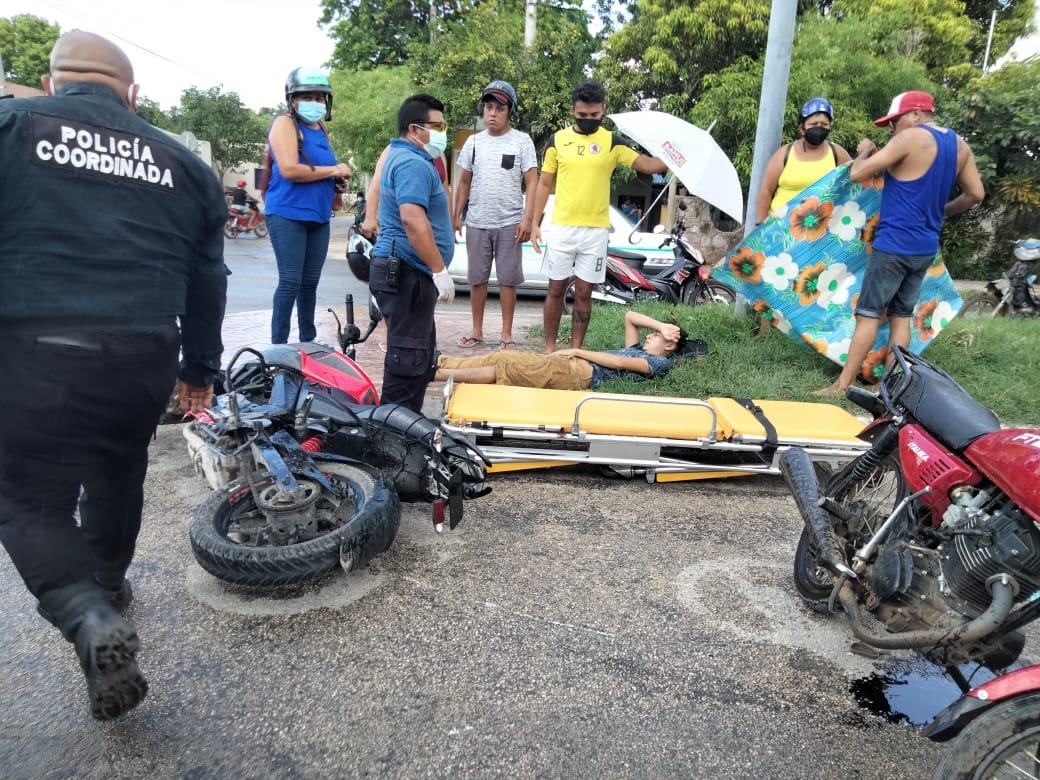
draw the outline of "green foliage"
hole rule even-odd
[[[17,84],[36,88],[40,87],[40,76],[50,73],[49,60],[50,52],[60,35],[60,27],[42,18],[27,14],[22,14],[7,18],[0,18],[0,55],[2,55],[5,78]]]
[[[211,143],[214,165],[218,167],[221,178],[226,170],[248,162],[259,163],[262,158],[268,123],[258,115],[243,105],[237,92],[224,93],[218,86],[203,90],[193,87],[184,91],[181,96],[180,105],[168,114],[168,125],[164,128],[176,133],[189,130],[201,139]]]
[[[757,337],[757,324],[751,316],[736,316],[732,307],[718,306],[685,307],[656,303],[637,306],[655,319],[674,322],[708,343],[710,351],[707,357],[680,362],[665,377],[651,382],[619,381],[603,386],[604,391],[702,398],[729,395],[762,399],[823,402],[811,393],[832,383],[840,370],[835,364],[773,329],[762,338]],[[976,399],[993,410],[1005,424],[1040,425],[1040,389],[1035,380],[1040,374],[1040,352],[1034,349],[1036,324],[1029,319],[954,320],[937,338],[924,356],[950,373]],[[584,346],[590,350],[613,349],[622,346],[624,307],[597,305],[594,309]],[[855,412],[861,411],[849,402],[828,400]]]
[[[963,277],[988,277],[1008,266],[1008,240],[1040,235],[1040,91],[1036,87],[1040,74],[1040,56],[1024,62],[1008,64],[970,82],[958,97],[958,113],[954,121],[956,127],[973,148],[987,192],[986,201],[960,218],[964,224],[961,230],[972,241],[947,248],[951,243],[944,232],[944,252],[949,251],[956,259],[946,261]]]
[[[169,116],[165,113],[157,102],[148,98],[139,96],[137,101],[136,114],[146,121],[155,126],[163,129],[170,130],[172,124]]]
[[[397,136],[396,123],[397,111],[404,100],[419,90],[412,83],[407,66],[382,66],[374,69],[354,71],[334,71],[330,78],[331,85],[337,98],[329,127],[333,147],[355,170],[355,182],[360,174],[373,172],[379,155],[390,139]]]
[[[644,101],[652,101],[660,110],[686,117],[699,98],[704,78],[725,68],[743,56],[758,57],[764,53],[767,35],[770,4],[763,0],[646,0],[637,4],[632,20],[610,37],[606,44],[605,55],[597,64],[595,75],[608,85],[612,96],[624,95],[624,104],[611,101],[614,109],[637,108]]]
[[[504,79],[513,85],[518,95],[519,127],[532,134],[536,142],[571,121],[570,91],[583,77],[598,43],[588,32],[586,14],[578,7],[540,6],[535,43],[531,52],[524,49],[524,17],[522,4],[503,0],[487,0],[472,8],[461,19],[446,23],[434,47],[416,43],[411,47],[409,64],[415,80],[423,90],[435,95],[445,103],[450,125],[459,126],[473,125],[480,90],[491,80]]]
[[[835,107],[836,114],[831,139],[853,153],[860,138],[870,137],[881,146],[887,139],[888,132],[873,126],[873,119],[887,111],[893,95],[912,88],[938,92],[921,63],[903,57],[885,58],[871,53],[861,43],[871,35],[872,23],[852,16],[841,18],[810,15],[802,19],[798,26],[788,82],[784,142],[797,138],[798,112],[804,102],[817,95],[827,97]],[[713,136],[730,155],[747,191],[752,165],[762,79],[762,62],[744,56],[719,73],[706,76],[703,82],[705,89],[691,116],[693,123],[706,128],[714,120]]]
[[[322,0],[323,13],[318,23],[323,26],[331,25],[330,36],[335,42],[332,65],[351,71],[367,69],[385,65],[400,65],[406,61],[408,46],[413,43],[431,43],[431,10],[435,11],[437,17],[432,34],[437,34],[443,24],[458,18],[468,4],[430,3],[417,0]]]

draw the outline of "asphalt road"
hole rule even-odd
[[[137,597],[129,614],[142,636],[141,664],[152,690],[142,706],[114,724],[98,724],[89,718],[83,681],[71,647],[39,617],[11,565],[0,566],[0,656],[4,681],[0,689],[0,774],[7,778],[298,778],[357,777],[928,778],[940,752],[912,726],[888,724],[857,707],[849,684],[881,667],[849,652],[849,637],[842,620],[821,618],[800,607],[789,574],[800,523],[780,479],[763,477],[668,485],[608,479],[583,469],[496,477],[492,495],[467,504],[465,520],[454,532],[433,533],[426,505],[406,505],[397,541],[369,568],[290,593],[258,594],[229,588],[197,567],[188,544],[188,520],[209,491],[187,462],[179,426],[163,426],[152,448],[143,533],[131,575]]]
[[[7,778],[419,778],[929,778],[941,752],[911,725],[890,723],[860,708],[849,689],[852,682],[889,667],[853,654],[844,620],[808,613],[795,597],[790,570],[801,521],[780,479],[765,477],[656,485],[602,477],[591,470],[562,470],[494,477],[492,495],[467,504],[464,522],[453,532],[433,533],[426,505],[406,505],[395,544],[366,569],[289,592],[254,593],[225,586],[195,564],[188,541],[189,519],[210,492],[188,463],[179,426],[163,426],[152,445],[143,530],[131,576],[137,597],[128,614],[142,635],[141,665],[152,689],[141,707],[113,724],[90,719],[83,681],[72,648],[35,613],[34,605],[9,561],[0,565],[0,776]]]

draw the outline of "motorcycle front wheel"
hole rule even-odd
[[[852,520],[852,525],[847,526],[843,523],[837,527],[837,536],[847,551],[857,548],[873,535],[907,493],[897,452],[891,452],[869,474],[858,479],[854,478],[854,469],[860,459],[853,461],[831,477],[822,491],[823,495],[834,498]],[[815,546],[807,529],[803,528],[796,552],[794,566],[794,579],[797,591],[812,610],[829,613],[828,602],[836,580],[830,571],[818,564]]]
[[[341,566],[348,571],[362,566],[389,547],[396,535],[400,520],[400,502],[397,495],[377,472],[338,462],[318,461],[317,466],[347,497],[338,505],[323,489],[316,502],[314,526],[307,531],[306,537],[279,544],[267,514],[258,506],[256,495],[275,485],[272,477],[261,479],[253,486],[239,481],[214,493],[196,512],[190,527],[189,536],[195,558],[207,572],[230,583],[255,587],[283,586],[315,580],[331,573]]]
[[[268,236],[268,229],[267,224],[265,220],[260,220],[262,221],[257,222],[253,229],[256,236],[260,238],[264,238]]]
[[[238,235],[237,217],[230,217],[224,224],[223,232],[226,237],[230,239],[235,239]]]
[[[736,301],[736,293],[725,284],[711,280],[702,281],[698,280],[683,287],[681,295],[682,303],[689,306],[712,304],[734,305]]]
[[[959,314],[963,318],[990,318],[1001,316],[1005,313],[998,297],[989,292],[981,292],[973,295],[966,301]]]
[[[943,757],[933,776],[934,780],[948,780],[953,777],[968,780],[991,780],[1040,776],[1040,693],[1034,692],[995,705],[972,722],[963,730]]]

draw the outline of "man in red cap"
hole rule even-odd
[[[964,212],[982,200],[985,193],[972,150],[953,130],[934,125],[934,98],[926,92],[912,91],[895,96],[887,114],[874,121],[876,126],[890,128],[893,138],[880,151],[870,139],[861,140],[849,174],[852,181],[864,181],[881,172],[884,176],[879,224],[855,312],[856,323],[843,370],[836,382],[816,394],[841,396],[853,382],[876,339],[879,320],[887,312],[890,327],[889,354],[893,345],[909,346],[910,320],[918,300],[922,279],[938,251],[942,217]],[[961,193],[948,201],[955,182]]]

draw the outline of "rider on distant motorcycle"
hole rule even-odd
[[[1030,290],[1030,278],[1035,272],[1036,263],[1040,256],[1040,247],[1035,246],[1035,241],[1018,242],[1014,252],[1015,262],[1008,273],[1008,278],[1012,292],[1012,304],[1016,313],[1023,315],[1032,315],[1040,305],[1033,297]]]
[[[259,213],[258,208],[258,200],[251,195],[246,189],[247,183],[243,178],[236,181],[236,187],[230,190],[231,199],[231,210],[235,211],[241,214],[246,213],[251,225],[254,221]]]

